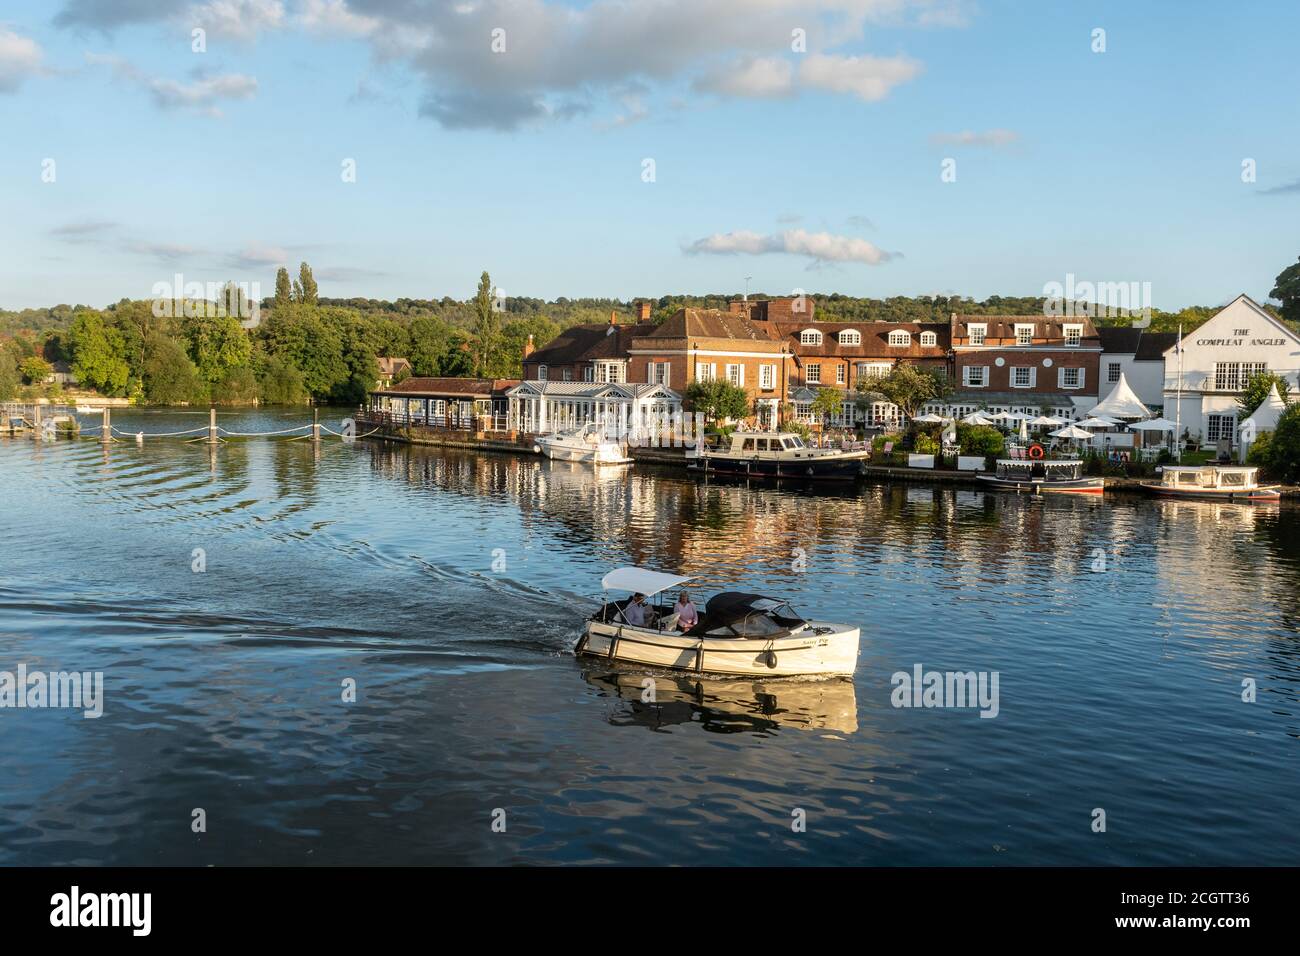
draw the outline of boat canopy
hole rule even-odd
[[[691,580],[691,578],[635,567],[623,567],[610,572],[602,578],[602,587],[606,590],[620,590],[640,593],[648,597]]]
[[[804,623],[786,600],[739,592],[722,592],[709,599],[700,623],[688,633],[693,635],[706,634],[713,636],[763,637],[779,636]]]

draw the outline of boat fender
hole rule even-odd
[[[776,652],[770,649],[767,653],[766,665],[769,669],[773,669],[777,666],[778,660]]]
[[[617,646],[622,635],[623,628],[620,626],[617,633],[610,641],[607,657],[611,659],[615,657]]]
[[[541,454],[542,450],[540,445],[534,444],[533,449],[533,454]]]
[[[812,476],[814,473],[814,468],[810,465],[806,470],[807,475]]]
[[[588,641],[588,635],[584,633],[577,643],[574,651],[575,655],[581,655],[584,651]]]
[[[1038,460],[1043,458],[1044,454],[1044,449],[1042,445],[1036,443],[1031,445],[1028,450],[1028,454],[1031,459]]]

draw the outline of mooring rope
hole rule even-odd
[[[117,426],[110,425],[111,431],[120,435],[134,437],[141,434],[144,438],[175,437],[207,431],[207,426],[183,431],[160,433],[134,432],[118,428]],[[91,427],[102,429],[103,425]]]
[[[287,434],[304,429],[310,429],[313,425],[307,424],[278,431],[243,433],[230,431],[218,425],[217,430],[231,437],[268,437]]]

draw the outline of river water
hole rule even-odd
[[[248,439],[211,448],[174,439],[116,443],[0,438],[0,670],[103,672],[103,716],[93,720],[74,709],[0,709],[0,864],[173,864],[574,863],[691,864],[1294,864],[1300,861],[1300,634],[1300,511],[1291,507],[1169,503],[1132,496],[1040,499],[949,486],[866,484],[836,491],[703,483],[671,468],[592,470],[525,457],[376,444]],[[806,613],[863,627],[859,665],[853,681],[706,681],[657,675],[653,702],[643,702],[643,674],[576,659],[571,651],[607,570],[630,563],[694,576],[696,595],[738,588],[786,596]],[[893,674],[923,670],[998,673],[998,709],[893,706]],[[173,431],[205,425],[207,412],[118,411],[113,423],[126,431]],[[231,431],[274,431],[309,420],[305,410],[222,413]]]

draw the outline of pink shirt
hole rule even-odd
[[[688,602],[684,605],[679,603],[674,606],[674,610],[678,615],[678,626],[683,628],[694,626],[698,621],[698,617],[697,610],[692,602]]]

